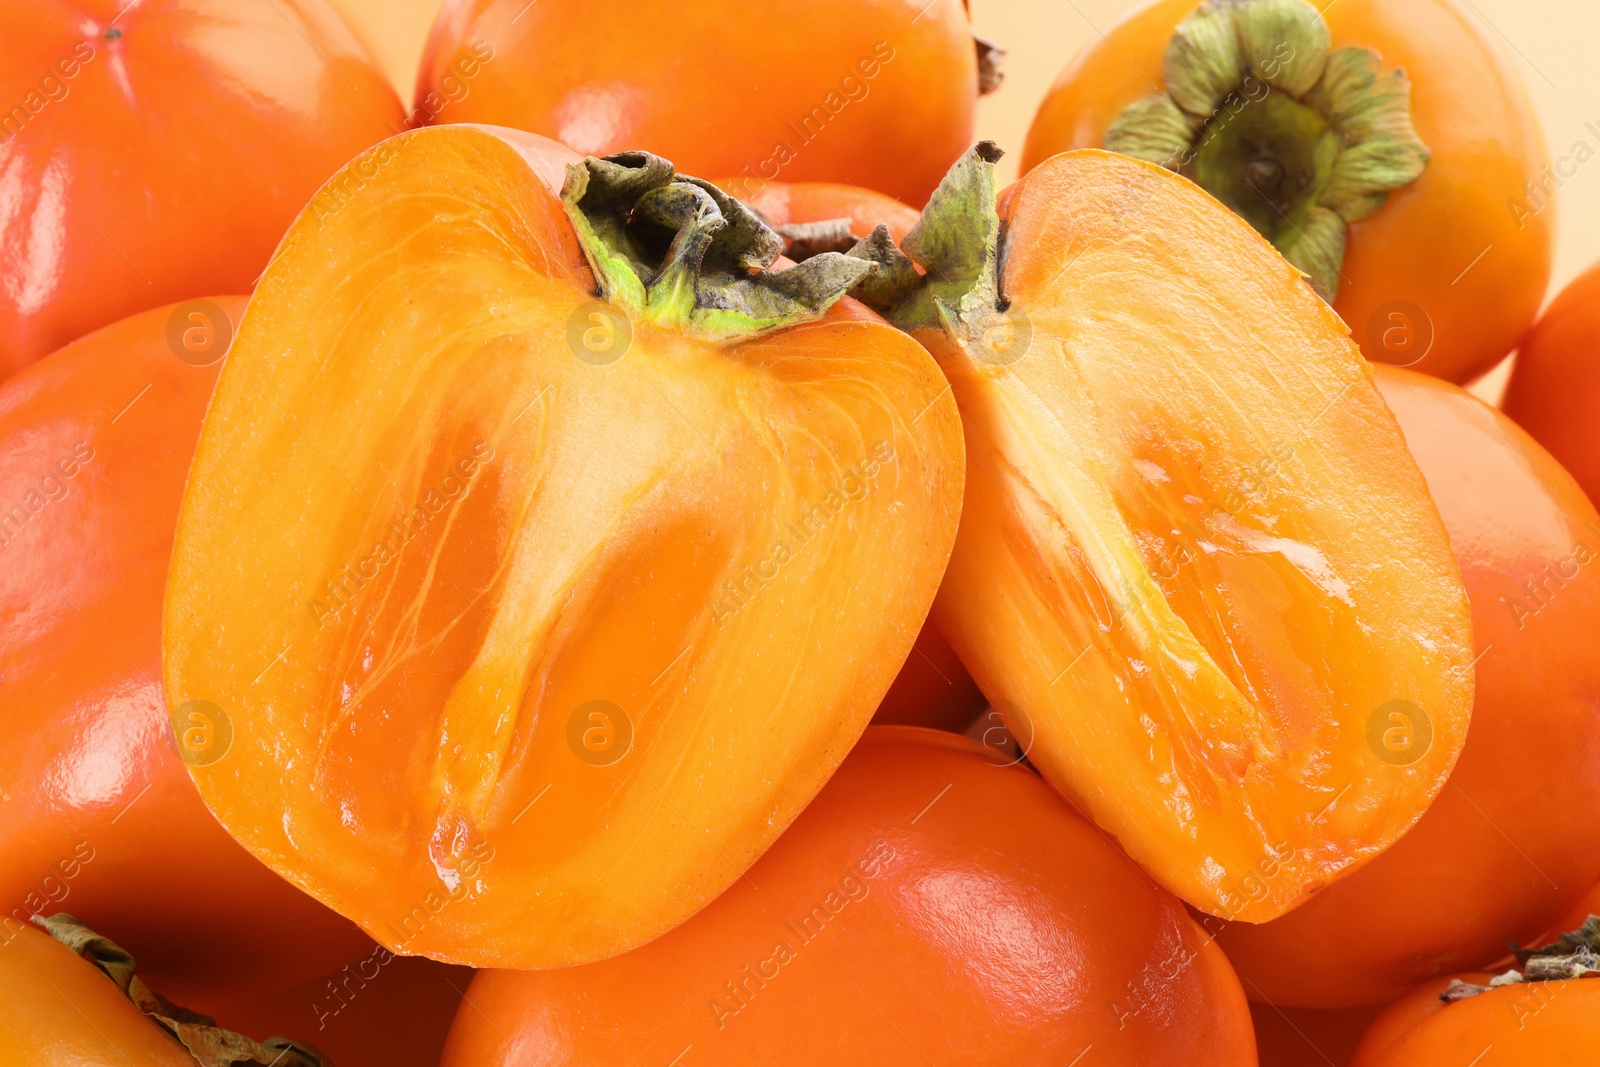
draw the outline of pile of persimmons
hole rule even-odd
[[[6,0],[0,34],[0,1065],[340,1067],[1323,1064],[1369,1067],[1600,1064],[1600,780],[1600,272],[1546,303],[1556,184],[1524,87],[1466,0],[1160,0],[1137,10],[1071,61],[1036,113],[1015,185],[996,183],[1001,146],[972,140],[975,100],[1001,82],[1003,49],[975,37],[961,1],[815,0],[798,13],[768,0],[449,0],[432,28],[411,112],[325,0]],[[1517,353],[1502,413],[1460,387]]]

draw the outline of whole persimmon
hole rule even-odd
[[[385,141],[342,173],[373,175],[336,205],[313,202],[290,231],[251,302],[206,417],[184,502],[168,585],[164,667],[170,701],[229,721],[234,741],[225,758],[189,769],[213,813],[251,852],[395,951],[477,966],[552,967],[607,958],[665,933],[735,882],[831,776],[883,697],[926,616],[956,533],[965,468],[958,414],[938,367],[916,342],[843,294],[877,267],[832,251],[776,268],[784,241],[737,200],[646,152],[585,159],[537,134],[445,124]]]
[[[1515,965],[1500,973],[1472,972],[1426,981],[1385,1009],[1363,1036],[1350,1067],[1524,1067],[1535,1064],[1559,1067],[1588,1067],[1596,1062],[1594,1048],[1600,1028],[1600,983],[1582,980],[1595,974],[1596,949],[1600,949],[1600,917],[1540,948],[1519,954]]]
[[[1471,702],[1473,653],[1467,601],[1442,522],[1400,431],[1340,320],[1256,232],[1193,184],[1153,164],[1101,151],[1069,152],[1040,164],[997,199],[993,182],[994,146],[982,143],[952,171],[898,252],[864,248],[904,287],[886,313],[935,353],[960,407],[969,467],[960,533],[931,616],[1045,777],[1108,832],[1161,884],[1204,912],[1256,923],[1279,916],[1398,840],[1433,802],[1464,742]],[[1400,712],[1431,727],[1431,743],[1402,765],[1370,747],[1372,724]]]
[[[170,722],[159,679],[162,594],[184,482],[223,351],[246,302],[237,296],[150,310],[89,335],[0,385],[0,789],[0,942],[8,941],[36,913],[68,909],[138,955],[148,978],[166,993],[202,1011],[229,997],[304,982],[354,957],[366,942],[357,929],[288,884],[235,844],[207,811],[184,769],[183,759],[204,759],[227,743],[203,717]]]
[[[1600,731],[1600,517],[1567,472],[1512,421],[1455,386],[1408,371],[1379,367],[1375,377],[1440,510],[1465,582],[1478,652],[1471,731],[1447,785],[1416,826],[1381,856],[1284,917],[1264,925],[1230,924],[1218,937],[1255,997],[1280,1005],[1329,1008],[1387,1002],[1429,976],[1492,963],[1513,939],[1529,944],[1600,877],[1600,765],[1594,740]],[[1401,749],[1385,757],[1406,762],[1413,752]]]
[[[333,1067],[315,1048],[281,1036],[261,1042],[217,1027],[214,1019],[177,1006],[146,984],[131,954],[68,913],[58,913],[10,932],[0,951],[0,1062],[9,1067],[320,1067]]]
[[[353,156],[400,129],[405,115],[391,86],[336,12],[322,0],[7,0],[0,8],[0,171],[6,175],[6,195],[0,199],[0,379],[90,331],[137,312],[177,300],[250,290],[288,225],[323,182]]]
[[[1251,223],[1313,281],[1347,323],[1369,360],[1401,365],[1461,383],[1487,370],[1514,347],[1539,310],[1550,275],[1555,180],[1530,98],[1495,34],[1460,0],[1156,0],[1132,12],[1067,65],[1040,107],[1026,141],[1024,172],[1064,149],[1103,147],[1161,164],[1190,177]]]
[[[976,101],[993,49],[975,41],[962,0],[908,4],[898,0],[815,0],[803,5],[723,0],[615,0],[602,11],[578,0],[447,0],[435,23],[419,73],[416,102],[438,121],[488,123],[530,130],[596,156],[637,148],[666,156],[688,173],[782,182],[848,182],[920,205],[972,139]]]
[[[1519,347],[1503,402],[1504,411],[1560,461],[1592,500],[1600,500],[1600,434],[1596,434],[1596,418],[1600,408],[1600,265],[1596,265],[1568,285],[1551,303]]]
[[[1059,1066],[1076,1060],[1120,1067],[1158,1063],[1255,1066],[1246,1000],[1225,960],[1176,899],[1158,888],[1035,775],[965,738],[917,727],[872,727],[819,796],[748,874],[687,924],[645,947],[599,964],[547,972],[482,971],[474,978],[447,1044],[441,1067],[668,1063],[685,1053],[703,1063],[850,1067],[895,1064]]]

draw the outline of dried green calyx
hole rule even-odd
[[[1410,114],[1410,84],[1402,71],[1382,72],[1380,55],[1368,48],[1333,48],[1325,21],[1309,0],[1206,0],[1176,28],[1162,61],[1166,91],[1133,102],[1111,123],[1103,143],[1107,149],[1156,163],[1191,178],[1254,226],[1331,301],[1338,292],[1349,224],[1378,211],[1389,193],[1413,183],[1426,168],[1430,154],[1413,127]]]
[[[311,1047],[279,1036],[259,1042],[216,1026],[215,1019],[181,1008],[150,990],[135,972],[135,959],[126,951],[66,912],[50,916],[34,915],[31,920],[58,942],[101,970],[150,1021],[164,1030],[190,1053],[200,1067],[333,1067],[332,1063]]]
[[[636,317],[713,341],[729,341],[820,317],[843,295],[875,269],[874,263],[827,251],[787,270],[768,270],[784,250],[784,239],[747,207],[707,181],[677,174],[670,162],[645,152],[629,152],[602,158],[591,157],[569,167],[561,198],[606,299]]]
[[[1027,318],[1002,292],[1000,272],[1004,241],[1003,224],[997,213],[994,166],[1003,153],[992,141],[983,141],[974,146],[953,166],[934,193],[917,223],[896,249],[884,227],[858,242],[848,255],[878,262],[879,270],[852,294],[905,331],[936,329],[945,333],[960,349],[977,362],[996,367],[1010,365],[1026,351],[1032,329]]]
[[[1519,965],[1495,977],[1485,986],[1454,980],[1440,996],[1442,1000],[1452,1003],[1508,985],[1587,978],[1600,978],[1600,916],[1590,915],[1579,930],[1562,934],[1554,943],[1535,950],[1517,950],[1515,955]]]

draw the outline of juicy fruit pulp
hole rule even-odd
[[[961,530],[933,617],[1044,774],[1101,824],[1157,879],[1201,910],[1257,923],[1284,913],[1316,888],[1392,843],[1422,814],[1448,774],[1465,736],[1472,691],[1472,647],[1465,595],[1442,525],[1397,428],[1337,317],[1255,232],[1191,184],[1150,164],[1092,150],[1049,159],[1005,194],[1002,227],[982,146],[948,177],[904,247],[930,274],[891,315],[933,350],[954,387],[967,439],[969,474]],[[1414,736],[1390,734],[1394,715]]]
[[[331,211],[310,207],[291,231],[253,300],[208,414],[183,510],[169,589],[164,667],[173,704],[201,701],[232,722],[232,749],[192,773],[212,811],[251,851],[395,950],[479,965],[547,968],[606,957],[653,938],[699,909],[753,862],[839,765],[912,645],[953,542],[964,472],[958,417],[936,366],[915,343],[852,303],[817,321],[711,343],[695,330],[707,315],[724,334],[746,309],[766,314],[783,305],[754,264],[777,237],[699,182],[664,179],[651,156],[582,161],[556,143],[513,131],[451,125],[399,136],[350,166],[358,191]],[[634,216],[558,200],[563,185],[576,197],[640,197]],[[701,303],[699,259],[721,271],[716,307]],[[629,311],[595,300],[586,256]],[[651,285],[628,272],[654,255],[662,266]]]
[[[1255,996],[1280,1006],[1340,1007],[1389,1001],[1431,975],[1499,960],[1508,942],[1529,944],[1600,872],[1600,760],[1583,740],[1600,734],[1600,588],[1590,575],[1600,546],[1600,517],[1571,476],[1509,419],[1456,386],[1403,369],[1376,367],[1375,381],[1397,418],[1446,524],[1472,605],[1477,656],[1471,732],[1447,785],[1416,826],[1375,861],[1273,924],[1228,926],[1218,937]]]

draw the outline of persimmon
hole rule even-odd
[[[1288,915],[1266,925],[1229,925],[1218,937],[1255,996],[1280,1005],[1328,1008],[1387,1002],[1434,974],[1486,965],[1503,955],[1508,940],[1532,941],[1600,877],[1600,763],[1580,740],[1600,733],[1600,578],[1600,516],[1562,467],[1512,421],[1453,385],[1403,370],[1379,367],[1376,378],[1440,509],[1466,585],[1478,655],[1471,731],[1448,784],[1414,828],[1378,858]]]
[[[1458,0],[1156,0],[1132,12],[1068,64],[1041,105],[1027,137],[1023,170],[1069,148],[1106,147],[1165,165],[1190,177],[1252,223],[1330,299],[1368,358],[1463,382],[1487,370],[1514,347],[1539,310],[1550,275],[1556,178],[1527,91],[1492,31]]]
[[[937,366],[921,347],[842,294],[877,268],[836,252],[774,270],[783,241],[736,200],[645,152],[586,160],[537,135],[490,127],[436,126],[397,136],[350,165],[373,178],[334,211],[313,203],[291,229],[251,302],[206,417],[183,506],[168,586],[164,662],[169,701],[227,719],[234,739],[225,759],[189,768],[212,812],[251,852],[393,950],[478,966],[549,967],[606,958],[666,932],[735,881],[822,786],[865,726],[921,627],[955,536],[965,469],[959,417]]]
[[[250,289],[288,225],[323,182],[352,157],[402,127],[403,112],[393,89],[338,15],[321,0],[149,0],[137,4],[122,0],[7,0],[0,11],[0,163],[8,181],[0,218],[0,379],[74,339],[138,311],[180,300]]]
[[[940,360],[962,414],[969,468],[960,532],[932,617],[1041,771],[1166,887],[1204,912],[1255,923],[1273,919],[1392,844],[1418,819],[1444,783],[1465,738],[1472,693],[1472,643],[1467,601],[1442,523],[1396,424],[1338,318],[1259,235],[1196,186],[1153,164],[1096,150],[1059,155],[1035,168],[995,200],[992,144],[982,143],[954,169],[902,245],[858,249],[883,263],[875,299]],[[1400,757],[1373,743],[1396,714],[1430,738]]]
[[[1176,1061],[1201,1067],[1255,1064],[1246,1000],[1221,954],[1173,897],[1158,888],[1036,776],[965,738],[921,728],[872,726],[822,793],[746,876],[688,923],[650,945],[602,963],[546,972],[480,971],[451,1032],[441,1067],[667,1063],[687,1049],[697,1062],[785,1065],[971,1064],[1062,1065],[1092,1049],[1091,1062],[1116,1066]]]
[[[287,1038],[269,1038],[263,1043],[216,1027],[213,1019],[178,1007],[145,984],[131,955],[72,916],[61,913],[17,929],[0,948],[0,1062],[17,1067],[47,1064],[77,1067],[331,1067],[315,1049]]]
[[[1568,285],[1551,303],[1519,347],[1503,401],[1504,411],[1560,461],[1592,500],[1600,500],[1600,439],[1594,431],[1596,411],[1600,409],[1600,265],[1596,265]]]
[[[766,181],[853,183],[919,206],[971,140],[979,88],[996,84],[991,66],[998,50],[975,39],[961,0],[937,0],[913,6],[893,0],[817,0],[798,8],[714,0],[618,0],[601,12],[571,0],[528,5],[522,0],[447,0],[434,25],[419,74],[416,98],[441,122],[489,123],[529,130],[596,156],[640,148],[668,157],[688,173]]]
[[[0,641],[0,795],[0,943],[10,938],[34,913],[68,909],[136,954],[156,987],[198,1009],[209,1010],[217,1000],[306,981],[354,956],[366,941],[355,927],[289,885],[234,843],[207,811],[183,766],[224,742],[203,719],[170,720],[159,681],[163,586],[186,475],[223,352],[246,303],[242,297],[220,297],[148,311],[93,333],[0,384]],[[176,747],[174,730],[189,743]]]
[[[1528,1064],[1586,1066],[1594,1062],[1594,1047],[1600,1016],[1600,983],[1580,980],[1594,975],[1595,949],[1600,947],[1600,918],[1538,950],[1520,954],[1515,966],[1496,975],[1485,972],[1472,972],[1426,981],[1385,1009],[1368,1030],[1351,1062],[1351,1067],[1520,1067]]]

